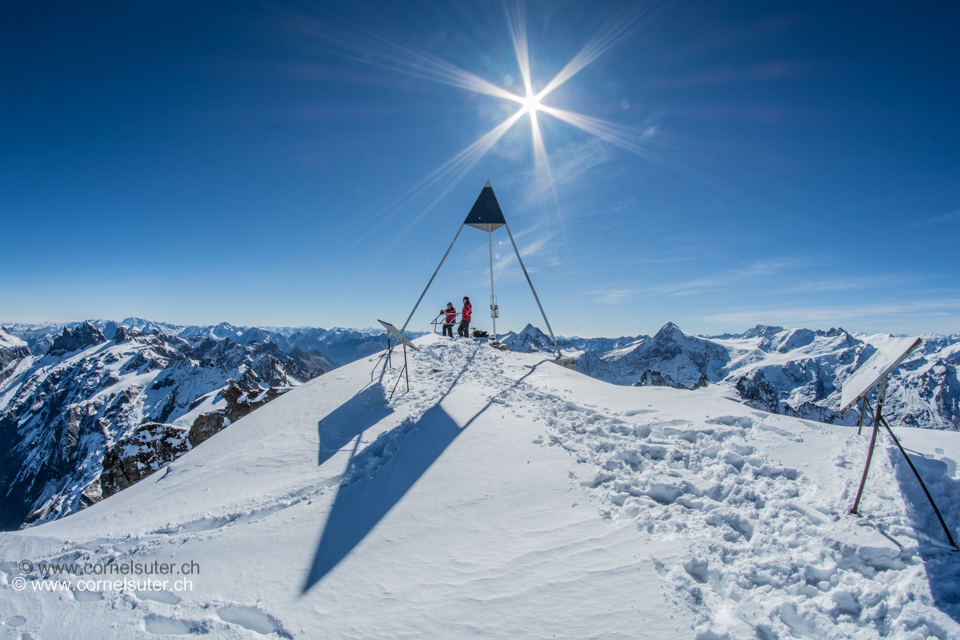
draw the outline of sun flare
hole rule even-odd
[[[545,115],[573,126],[630,152],[665,165],[665,157],[650,148],[656,126],[639,129],[545,104],[552,93],[640,27],[650,8],[643,4],[633,5],[616,13],[539,91],[535,91],[524,15],[521,3],[504,2],[506,20],[519,72],[519,79],[512,75],[504,76],[504,85],[517,86],[518,94],[434,55],[379,38],[358,53],[359,58],[371,64],[371,50],[378,55],[377,64],[395,71],[515,103],[520,107],[464,149],[438,167],[396,199],[391,208],[411,202],[428,191],[439,187],[429,203],[408,224],[413,225],[444,198],[523,116],[529,114],[533,149],[533,165],[538,193],[551,199],[560,215],[555,185],[539,117]]]
[[[540,100],[539,96],[533,95],[529,95],[525,98],[521,98],[520,102],[523,107],[524,111],[533,114],[540,109]]]

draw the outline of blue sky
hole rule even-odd
[[[548,1],[520,5],[476,2],[228,3],[6,3],[0,11],[0,320],[8,322],[137,316],[183,324],[372,326],[378,317],[402,324],[484,184],[491,180],[555,331],[565,335],[633,335],[654,332],[668,320],[696,333],[739,331],[758,323],[901,333],[960,332],[960,9],[956,3],[694,2],[652,4]],[[538,159],[527,112],[483,156],[452,165],[452,159],[525,106],[475,89],[475,79],[526,96],[514,39],[526,34],[533,92],[538,92],[577,55],[596,58],[542,99],[542,106],[588,116],[607,133],[603,138],[537,110],[549,177]],[[445,303],[469,294],[476,304],[477,325],[485,328],[489,280],[486,233],[466,228],[410,326],[422,330]],[[542,323],[502,229],[494,234],[501,330]]]

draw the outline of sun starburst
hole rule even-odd
[[[638,28],[647,11],[644,7],[633,6],[613,16],[556,75],[547,82],[540,91],[534,91],[534,86],[524,13],[520,4],[504,4],[507,24],[522,82],[522,92],[514,93],[435,56],[381,40],[382,66],[493,97],[517,103],[519,109],[464,150],[442,165],[402,196],[401,200],[411,200],[446,179],[433,201],[410,224],[415,223],[446,196],[479,160],[517,123],[529,116],[532,137],[534,166],[538,194],[551,196],[557,206],[556,191],[539,116],[548,115],[648,159],[655,159],[648,143],[656,129],[649,127],[639,130],[544,104],[544,100],[557,89]]]
[[[632,4],[611,17],[605,24],[557,74],[544,84],[542,89],[535,91],[523,8],[520,3],[504,4],[506,23],[512,43],[522,84],[521,92],[515,93],[432,54],[406,46],[369,32],[337,35],[323,28],[313,29],[299,21],[297,28],[333,46],[342,54],[370,65],[486,95],[517,104],[518,109],[463,150],[438,167],[388,205],[382,215],[366,232],[371,233],[395,213],[418,201],[418,213],[408,219],[405,231],[410,230],[446,197],[469,172],[501,139],[512,127],[529,115],[533,149],[534,171],[538,195],[552,200],[559,216],[560,209],[540,121],[542,116],[550,116],[637,155],[666,164],[663,158],[650,149],[656,126],[637,129],[545,104],[552,93],[641,26],[652,5]]]

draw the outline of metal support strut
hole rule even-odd
[[[889,434],[906,460],[910,468],[921,486],[941,525],[951,545],[956,549],[957,546],[943,518],[932,497],[920,476],[917,470],[899,441],[890,428],[885,419],[881,417],[880,419]]]
[[[443,264],[446,258],[449,254],[454,244],[462,231],[464,225],[462,224],[437,267],[417,302],[400,331],[401,333],[405,330],[417,309],[419,305]]]
[[[875,445],[880,424],[879,420],[885,395],[887,384],[886,377],[878,384],[878,394],[876,414],[874,420],[874,427],[869,448],[864,470],[861,481],[851,513],[857,514],[859,504],[865,484]]]
[[[491,290],[490,307],[493,330],[492,334],[493,340],[497,340],[496,327],[496,300],[494,292],[493,264],[492,241],[492,230],[488,228],[489,253],[490,255],[490,272]]]
[[[861,435],[863,423],[865,414],[867,399],[866,395],[865,395],[861,404],[860,417],[858,427],[858,436]]]
[[[388,399],[388,402],[394,394],[401,379],[405,376],[406,378],[406,384],[407,392],[410,392],[409,377],[407,359],[406,343],[403,344],[404,360],[404,365],[401,371],[403,375],[399,375],[392,391]]]
[[[557,341],[538,297],[528,273],[523,263],[508,224],[504,224],[514,249],[519,262],[528,283],[540,310],[542,316],[553,340],[558,360],[561,356]]]

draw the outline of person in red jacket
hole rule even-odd
[[[464,305],[461,314],[461,322],[458,328],[458,335],[461,337],[469,337],[469,324],[472,317],[472,306],[469,300],[469,297],[465,296],[463,300]]]
[[[447,307],[440,313],[445,314],[445,321],[443,325],[443,336],[448,336],[453,338],[453,334],[452,329],[456,321],[457,312],[451,302],[448,302]]]

